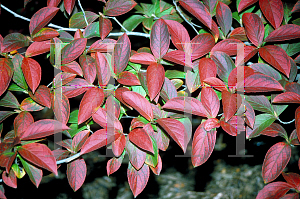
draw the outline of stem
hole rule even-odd
[[[78,4],[80,8],[83,13],[84,18],[87,25],[89,25],[87,20],[86,17],[84,9],[82,7],[80,0],[78,0]]]
[[[277,119],[280,123],[285,124],[289,124],[295,121],[295,119],[292,120],[287,122],[284,122],[281,120],[280,119],[278,116]]]
[[[187,23],[193,28],[197,35],[199,35],[199,34],[194,25],[185,18],[179,9],[177,5],[175,0],[173,0],[173,3],[176,9],[176,10],[186,23]]]
[[[82,154],[78,153],[76,154],[75,154],[72,156],[62,160],[56,161],[57,166],[58,165],[64,163],[68,163],[77,158],[81,156],[81,155]]]
[[[109,17],[105,16],[108,18],[110,18],[114,20],[126,33],[129,32],[117,19],[116,17]]]

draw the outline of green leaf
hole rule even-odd
[[[165,73],[165,77],[167,77],[169,79],[185,79],[186,73],[182,71],[174,70],[167,70]]]
[[[292,56],[300,52],[300,42],[296,43],[284,44],[282,44],[279,46],[284,50],[285,50],[288,55],[288,56]]]
[[[246,133],[246,137],[247,139],[251,139],[259,135],[259,133],[265,129],[266,128],[270,126],[276,119],[277,118],[273,115],[269,114],[259,114],[261,115],[256,115],[255,119],[255,123],[253,129],[251,129],[248,127],[247,126]]]
[[[248,101],[255,111],[256,110],[263,112],[268,113],[272,115],[274,114],[274,111],[272,107],[270,102],[269,102],[268,98],[263,95],[252,96],[252,95],[250,96],[245,96],[247,101]]]
[[[145,163],[149,165],[149,166],[156,167],[156,166],[158,162],[158,147],[155,139],[150,136],[150,137],[152,141],[153,146],[154,154],[151,153],[146,151],[146,158]]]
[[[17,99],[12,93],[8,91],[5,95],[0,101],[0,106],[8,107],[13,108],[14,108],[18,109],[20,106],[20,105]]]
[[[143,87],[141,86],[132,86],[132,91],[136,92],[140,94],[145,97],[147,94]]]
[[[87,129],[87,127],[85,126],[79,127],[78,124],[72,124],[69,126],[71,129],[72,130],[68,130],[68,131],[72,138],[79,132]]]
[[[78,109],[73,111],[70,113],[70,115],[68,123],[74,124],[78,124],[78,114],[79,110]]]
[[[13,81],[22,88],[26,90],[28,89],[28,86],[24,77],[24,75],[21,67],[23,58],[20,54],[17,54],[13,57],[12,62],[14,66],[14,68]]]
[[[9,86],[8,90],[11,91],[20,91],[21,92],[28,93],[27,90],[24,89],[13,83]]]
[[[91,38],[96,37],[100,37],[99,28],[99,22],[94,22],[90,24],[85,28],[85,30],[83,34],[84,38],[90,39]]]
[[[2,121],[3,121],[8,117],[11,115],[12,115],[17,112],[9,111],[0,111],[0,123],[2,123]]]
[[[155,12],[155,6],[152,4],[140,3],[142,4],[140,4],[143,9],[143,13],[149,17],[152,17],[152,14],[156,13]]]
[[[84,17],[83,12],[79,12],[77,13],[72,15],[72,16],[69,21],[69,27],[72,28],[76,28],[80,29],[86,27],[87,25]],[[92,23],[94,21],[98,18],[98,15],[94,13],[89,11],[85,11],[86,21],[87,19],[88,24]]]
[[[42,170],[34,166],[28,162],[24,160],[21,156],[18,155],[18,157],[21,161],[22,165],[30,179],[36,187],[38,187],[41,181],[43,173],[42,174]]]
[[[300,25],[300,18],[298,18],[294,20],[291,22],[296,25]]]
[[[123,22],[123,26],[129,31],[133,31],[143,20],[146,17],[139,15],[132,15]]]
[[[150,30],[152,27],[154,20],[154,18],[152,17],[148,18],[144,18],[143,21],[143,26],[148,30]]]

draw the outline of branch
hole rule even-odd
[[[177,5],[175,0],[173,0],[173,3],[176,9],[176,10],[186,23],[187,23],[193,28],[197,35],[199,35],[199,33],[196,29],[194,25],[185,18],[179,9]]]
[[[126,33],[129,32],[116,18],[117,17],[109,17],[105,16],[106,18],[110,18],[114,20]]]
[[[84,18],[87,25],[89,25],[86,17],[84,9],[82,7],[80,0],[78,0],[78,4],[80,8],[83,13]]]
[[[54,24],[51,23],[47,25],[50,27],[55,28],[59,30],[70,31],[76,32],[79,29],[74,28],[67,28]],[[30,22],[30,19],[20,15],[14,12],[8,8],[1,4],[1,8],[2,8],[10,13],[16,17]],[[137,32],[127,32],[125,33],[128,35],[139,36],[143,37],[150,38],[150,34]],[[125,32],[118,32],[116,33],[111,33],[107,36],[109,37],[120,36],[122,36]],[[82,31],[84,31],[84,29],[80,29]]]
[[[295,121],[295,119],[291,120],[292,121],[285,122],[281,121],[279,117],[277,117],[277,119],[280,123],[285,124],[289,124]]]
[[[82,154],[78,153],[76,154],[65,159],[64,159],[57,161],[56,162],[57,165],[64,163],[68,163],[77,158],[81,156],[81,155]]]

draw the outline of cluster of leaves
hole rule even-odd
[[[262,135],[283,137],[285,141],[276,144],[270,148],[265,157],[262,170],[262,176],[265,183],[272,182],[259,192],[257,198],[298,198],[300,175],[291,173],[283,175],[287,182],[273,182],[282,172],[290,160],[292,145],[299,145],[300,131],[300,107],[295,112],[295,130],[289,135],[279,123],[274,123],[287,107],[286,103],[300,103],[300,84],[296,82],[297,65],[300,61],[299,48],[300,28],[298,19],[291,21],[293,14],[300,11],[300,1],[290,8],[280,0],[267,1],[263,0],[239,0],[234,7],[237,11],[232,12],[227,1],[209,0],[183,0],[173,1],[174,5],[161,1],[152,0],[152,4],[138,4],[132,0],[102,0],[105,4],[103,12],[98,14],[90,11],[73,13],[70,17],[69,27],[78,29],[73,36],[67,32],[45,27],[60,9],[71,15],[76,0],[47,0],[47,6],[37,11],[31,18],[29,27],[30,37],[19,33],[12,33],[0,38],[0,105],[14,110],[0,111],[0,136],[3,128],[3,120],[16,113],[13,128],[0,141],[0,163],[3,183],[13,188],[17,188],[17,179],[27,174],[34,185],[39,186],[45,169],[57,175],[57,164],[67,163],[67,175],[70,186],[76,191],[83,185],[86,174],[86,165],[82,155],[111,144],[115,156],[107,162],[107,174],[111,175],[119,169],[126,154],[129,158],[127,174],[130,187],[135,197],[141,193],[147,183],[151,171],[158,176],[162,168],[162,161],[158,150],[167,151],[171,137],[186,153],[188,143],[192,140],[192,164],[196,167],[206,162],[212,153],[216,142],[217,128],[221,128],[232,137],[242,131],[246,131],[246,138],[250,139]],[[61,71],[54,79],[51,86],[40,85],[42,70],[40,65],[33,57],[41,54],[48,54],[51,65]],[[144,32],[150,36],[150,47],[142,47],[136,51],[131,49],[131,42],[128,36],[141,22]],[[113,28],[111,20],[132,10],[135,7],[136,12],[122,23],[125,33],[116,40],[108,37]],[[68,138],[57,142],[63,149],[50,150],[43,142],[49,136],[62,131]],[[46,107],[52,110],[56,119],[42,119],[34,121],[31,111],[40,111]],[[191,20],[195,20],[203,26],[192,40],[181,18],[195,28]],[[139,115],[133,118],[129,129],[123,129],[120,119],[127,116],[128,110],[135,110]],[[202,121],[193,134],[190,114],[201,117]],[[83,95],[79,107],[72,112],[69,99]],[[29,95],[20,104],[13,92],[22,92]],[[95,132],[91,132],[89,127],[95,123],[103,127]],[[86,42],[92,38],[100,38],[88,47]],[[0,198],[5,198],[3,185],[0,185]],[[25,56],[19,53],[18,49],[26,48]],[[285,194],[291,189],[295,189],[297,193]],[[30,1],[25,0],[25,5]]]

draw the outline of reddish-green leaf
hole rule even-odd
[[[65,9],[70,16],[71,14],[75,4],[75,0],[64,0],[64,5]]]
[[[41,67],[39,63],[33,59],[31,58],[24,58],[22,62],[22,70],[25,78],[28,85],[31,89],[33,93],[34,93],[37,88],[38,87],[41,80]]]
[[[150,166],[150,168],[153,172],[155,175],[159,175],[162,169],[162,161],[160,156],[158,153],[158,161],[156,167],[154,167]]]
[[[149,65],[157,62],[155,58],[152,54],[145,52],[139,52],[141,53],[137,53],[131,56],[130,59],[131,62],[142,64]]]
[[[300,175],[296,173],[284,173],[283,171],[282,175],[287,182],[288,183],[293,186],[296,190],[299,190],[300,186]]]
[[[21,110],[30,111],[39,111],[43,109],[44,109],[44,107],[38,104],[34,101],[33,100],[32,98],[28,97],[29,98],[25,98],[22,102],[20,106]]]
[[[267,199],[280,198],[284,195],[292,188],[293,188],[292,186],[285,182],[274,182],[267,185],[260,191],[259,192],[256,198],[257,199]]]
[[[143,166],[146,159],[146,152],[137,147],[137,146],[130,141],[128,140],[130,139],[126,138],[126,151],[128,154],[130,162],[132,165],[136,170],[140,170],[142,166]]]
[[[13,75],[13,69],[12,62],[8,59],[4,58],[0,58],[0,91],[0,96],[5,92],[9,85],[11,79]]]
[[[222,92],[223,91],[228,91],[227,87],[226,86],[223,81],[218,78],[214,77],[209,77],[207,78],[203,81],[203,82],[212,86],[213,88]]]
[[[51,151],[46,145],[37,143],[29,143],[18,148],[18,152],[23,158],[36,165],[40,167],[44,168],[57,175],[57,167],[55,157],[54,157],[52,152]]]
[[[207,160],[210,156],[214,148],[216,140],[216,130],[206,131],[203,127],[202,125],[199,125],[195,132],[192,144],[192,163],[194,167],[200,166],[201,165],[207,161]]]
[[[151,105],[148,100],[138,93],[131,91],[126,91],[122,93],[122,99],[128,104],[132,107],[136,109],[140,114],[148,120],[151,121],[153,120],[153,111]]]
[[[129,140],[137,146],[143,149],[152,153],[154,153],[152,142],[150,137],[144,129],[140,128],[135,128],[137,129],[133,129],[129,134]]]
[[[12,168],[8,174],[5,170],[2,174],[2,178],[4,183],[9,186],[13,188],[17,188],[17,179],[15,174]]]
[[[64,94],[69,98],[75,97],[83,93],[88,90],[89,84],[86,80],[79,78],[75,78],[75,79],[64,86],[62,88]]]
[[[15,136],[18,137],[22,137],[23,134],[28,128],[33,122],[34,124],[34,120],[32,116],[29,112],[25,111],[24,111],[20,113],[19,113],[17,117],[15,118],[14,122],[14,126]]]
[[[95,56],[96,64],[96,68],[98,80],[99,85],[102,86],[106,86],[108,84],[110,77],[110,71],[108,62],[106,58],[102,53],[98,52],[97,51]]]
[[[27,49],[25,55],[27,57],[31,57],[45,53],[50,51],[50,40],[46,40],[46,41],[37,42],[33,42]]]
[[[21,141],[22,140],[25,140],[36,139],[48,136],[58,132],[61,132],[70,128],[66,126],[66,125],[58,121],[50,119],[42,119],[31,124],[24,133],[24,134],[20,136]]]
[[[211,49],[211,53],[215,54],[216,51],[220,51],[225,53],[229,55],[230,56],[236,55],[238,47],[236,46],[243,44],[242,41],[235,39],[226,39],[219,42]]]
[[[217,2],[217,0],[203,0],[203,2],[208,9],[211,14],[213,14],[214,9]]]
[[[217,21],[221,29],[225,36],[227,35],[231,28],[232,22],[232,13],[229,7],[225,4],[221,2],[219,2],[216,8],[216,15]]]
[[[85,79],[86,79],[88,83],[93,84],[94,81],[96,77],[96,68],[95,59],[88,55],[81,55],[79,58],[79,62],[83,70],[83,74]]]
[[[198,59],[199,58],[210,52],[214,45],[215,45],[215,41],[213,36],[211,34],[207,33],[203,33],[194,37],[191,42],[192,60]]]
[[[300,38],[300,26],[298,25],[291,24],[287,24],[285,25],[284,25],[271,32],[268,36],[264,41],[267,42],[271,42],[282,41],[294,39]]]
[[[136,6],[138,4],[133,0],[108,0],[105,5],[106,5],[104,9],[104,14],[110,16],[118,16],[124,14],[128,12]]]
[[[26,90],[28,90],[28,86],[24,77],[24,75],[21,67],[23,58],[23,56],[19,54],[17,54],[13,57],[12,61],[14,68],[14,73],[12,78],[15,83],[22,88]]]
[[[168,118],[160,118],[162,119],[157,119],[156,122],[170,135],[173,139],[182,149],[184,153],[185,153],[188,142],[188,136],[184,126],[180,121],[174,119]]]
[[[75,14],[73,14],[69,21],[69,27],[72,28],[76,28],[80,29],[86,27],[87,25],[85,19],[87,20],[88,24],[90,24],[98,18],[98,15],[96,13],[88,11],[85,11],[85,15],[84,17],[83,12],[79,12]]]
[[[84,159],[80,158],[75,160],[70,163],[67,164],[67,175],[68,181],[71,187],[74,191],[77,191],[83,184],[86,177],[87,169]]]
[[[121,84],[131,86],[135,86],[140,85],[140,82],[137,76],[134,74],[128,71],[124,71],[120,73],[118,78],[117,81]]]
[[[29,28],[30,34],[33,35],[41,30],[56,14],[58,12],[59,8],[53,7],[44,7],[37,11],[31,18]]]
[[[231,39],[235,39],[243,41],[248,41],[248,39],[246,35],[244,27],[238,27],[231,31],[229,38]]]
[[[112,24],[110,20],[101,16],[100,15],[99,22],[99,31],[101,39],[104,40],[107,35],[111,32],[112,28]]]
[[[283,19],[284,11],[283,5],[281,0],[259,0],[259,4],[262,12],[266,18],[275,29],[277,29],[281,24]]]
[[[8,117],[11,115],[12,115],[16,112],[12,111],[0,111],[0,123],[2,123],[2,121],[3,121]]]
[[[201,91],[201,101],[204,107],[207,111],[209,117],[215,118],[217,115],[219,111],[220,106],[220,102],[217,95],[213,89],[209,87],[203,87]]]
[[[247,36],[252,43],[256,46],[258,47],[261,46],[262,43],[264,38],[264,26],[262,21],[258,15],[253,13],[244,13],[242,17],[242,20],[245,27],[245,31]]]
[[[165,80],[160,94],[162,98],[166,101],[175,97],[177,97],[177,92],[176,88],[172,82],[166,77],[165,76]]]
[[[30,91],[29,94],[32,99],[40,104],[49,108],[51,107],[51,102],[50,89],[44,85],[40,85],[37,89],[35,93],[33,95]]]
[[[228,79],[229,75],[231,72],[235,67],[235,65],[230,57],[226,53],[222,52],[214,52],[211,57],[211,58],[215,63],[215,64],[217,67],[217,73],[220,78],[225,82],[228,82]],[[231,85],[232,84],[228,85],[231,86]],[[207,70],[209,70],[208,68]],[[214,70],[216,69],[212,69]],[[213,72],[215,71],[211,71]]]
[[[245,116],[245,121],[247,124],[248,125],[252,128],[253,128],[255,120],[255,113],[252,106],[246,101],[244,101],[245,109],[246,107]]]
[[[128,63],[130,55],[131,48],[131,44],[129,39],[126,33],[124,33],[118,40],[115,46],[114,51],[114,71],[117,75],[122,72],[126,67]]]
[[[20,33],[13,33],[6,35],[3,40],[3,42],[1,48],[2,53],[5,53],[20,49],[20,48],[25,47],[29,45],[29,39],[27,37]]]
[[[52,97],[52,108],[54,112],[56,119],[62,123],[65,124],[68,122],[70,114],[70,106],[69,99],[64,95],[60,89],[56,89],[53,94]]]
[[[36,42],[39,42],[51,39],[55,37],[58,37],[59,36],[59,32],[51,28],[42,28],[42,29],[33,35],[32,35],[31,39]]]
[[[136,170],[129,162],[127,172],[128,182],[131,190],[135,198],[137,196],[143,191],[147,184],[149,177],[150,173],[149,166],[146,164],[144,164],[142,168],[140,170]]]
[[[42,171],[42,170],[34,166],[28,162],[26,161],[21,157],[18,158],[21,160],[22,165],[30,179],[34,185],[38,188],[39,185],[42,179],[43,172]]]
[[[179,2],[182,7],[183,7],[193,15],[201,22],[206,26],[211,29],[212,27],[212,19],[210,14],[206,7],[205,7],[203,3],[198,0],[180,0]]]
[[[2,184],[1,186],[0,184],[0,197],[4,199],[7,199],[5,195],[5,191]]]
[[[158,19],[153,25],[151,30],[150,39],[150,47],[152,52],[155,57],[155,58],[159,59],[163,57],[166,54],[170,44],[170,37],[166,23],[162,19]]]
[[[69,63],[73,61],[81,55],[85,49],[87,41],[87,39],[85,38],[78,38],[80,39],[75,39],[64,47],[61,51],[62,55],[61,62],[61,64],[65,64]]]
[[[259,0],[241,0],[238,6],[238,12],[240,12],[251,5],[257,2]]]
[[[102,89],[98,88],[90,88],[84,95],[81,101],[79,108],[78,120],[78,124],[80,124],[88,119],[92,116],[92,114],[96,112],[97,110],[102,104],[104,100],[104,94]]]
[[[266,154],[263,164],[262,171],[262,176],[264,180],[265,184],[272,181],[276,179],[281,173],[286,166],[290,159],[291,155],[291,147],[287,144],[283,142],[279,142],[271,147]]]
[[[0,106],[8,107],[18,109],[20,105],[16,97],[9,91],[5,94],[5,95],[0,101]]]
[[[14,143],[10,144],[9,142],[8,144],[4,142],[1,144],[0,145],[0,165],[1,167],[5,167],[6,168],[6,172],[10,172],[8,171],[10,170],[13,163],[16,157],[17,152],[6,152],[4,151],[9,150],[13,147]]]
[[[164,67],[160,64],[155,63],[148,66],[147,71],[147,83],[150,100],[152,101],[160,91],[163,85],[165,77],[165,72]]]

